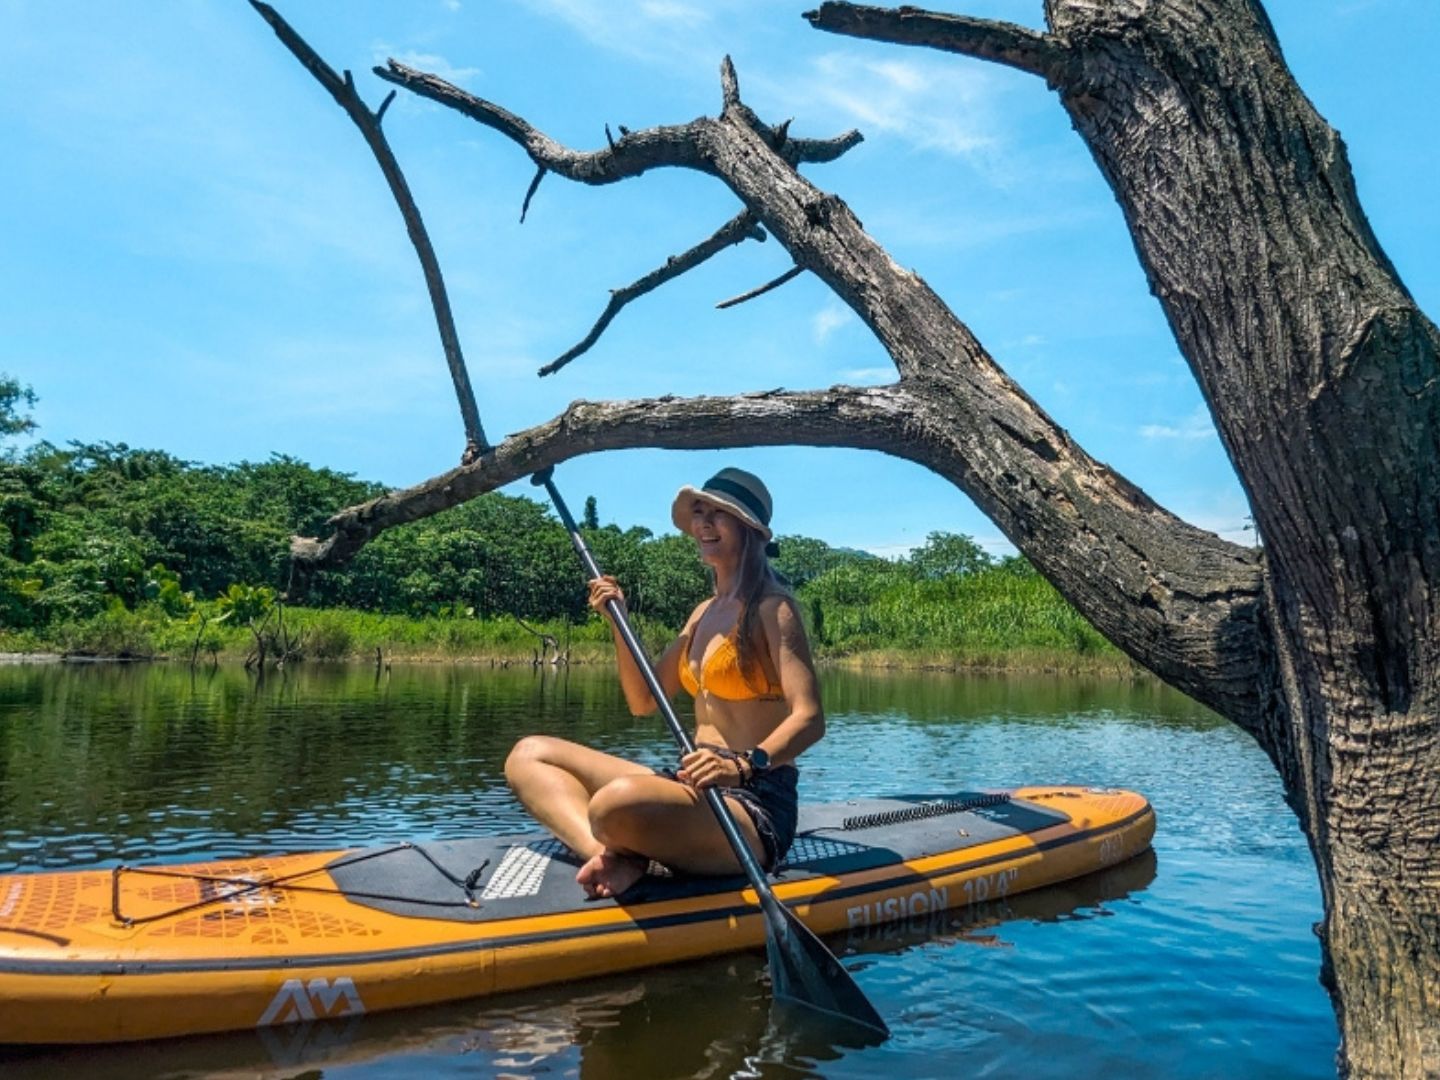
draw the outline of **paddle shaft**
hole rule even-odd
[[[640,671],[676,742],[687,755],[694,752],[695,746],[676,715],[643,646],[632,629],[619,602],[612,599],[606,602],[606,610]],[[777,903],[763,872],[719,791],[713,786],[702,789],[708,803],[750,883],[764,901]],[[537,475],[553,502],[575,550],[591,580],[603,576],[566,505],[546,471]]]

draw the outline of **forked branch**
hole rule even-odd
[[[761,394],[738,397],[575,405],[550,423],[515,436],[467,467],[336,515],[330,539],[296,541],[294,559],[315,568],[341,562],[380,530],[437,512],[571,456],[624,447],[702,448],[792,444],[876,449],[921,463],[958,486],[1106,636],[1172,683],[1252,730],[1262,710],[1257,695],[1259,572],[1255,554],[1188,526],[1087,454],[998,366],[971,332],[920,277],[900,266],[866,232],[844,201],[813,186],[795,167],[805,144],[760,121],[742,102],[732,68],[722,75],[726,103],[719,116],[622,136],[605,150],[582,155],[559,145],[517,116],[422,74],[391,64],[391,81],[416,85],[521,143],[537,166],[586,183],[610,183],[661,165],[689,166],[719,177],[796,262],[828,284],[875,334],[896,364],[901,382],[885,389]]]
[[[653,168],[669,166],[697,168],[709,172],[700,156],[696,132],[705,120],[626,133],[602,150],[590,152],[574,151],[502,107],[471,94],[434,74],[423,72],[392,59],[385,65],[372,69],[378,77],[459,112],[509,138],[523,148],[537,167],[571,180],[592,184],[607,184],[637,176]]]
[[[607,140],[607,149],[587,152],[570,149],[503,107],[471,94],[437,76],[417,70],[391,59],[385,67],[374,67],[376,76],[451,108],[508,137],[523,148],[537,167],[574,181],[597,185],[619,182],[660,167],[683,167],[718,175],[703,151],[704,132],[716,122],[706,116],[681,125],[669,125],[622,133],[619,139]],[[791,164],[831,162],[862,141],[859,131],[852,130],[829,140],[782,138],[781,156]]]

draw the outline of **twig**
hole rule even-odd
[[[740,104],[738,80],[733,63],[728,54],[722,59],[721,70],[722,97],[725,108],[733,107]]]
[[[630,302],[699,265],[725,248],[751,238],[764,242],[766,235],[751,212],[745,209],[708,238],[680,255],[669,258],[664,265],[629,285],[612,291],[609,302],[586,337],[555,360],[539,369],[540,376],[552,374],[591,348],[616,315]]]
[[[524,629],[540,640],[541,648],[534,661],[534,666],[539,666],[540,663],[546,662],[547,651],[553,649],[554,657],[552,663],[558,664],[560,660],[560,650],[558,638],[554,635],[537,630],[530,626],[517,615],[511,612],[511,617]]]
[[[521,224],[525,221],[531,201],[548,170],[542,165],[537,170],[536,174],[528,188],[522,204],[522,212],[520,218]]]
[[[754,289],[716,304],[716,309],[724,309],[735,306],[757,297],[782,285],[801,274],[805,268],[796,264],[774,279]]]
[[[489,448],[461,349],[439,263],[411,191],[382,131],[381,121],[396,92],[392,91],[376,112],[372,113],[360,98],[348,69],[341,78],[271,6],[258,0],[251,0],[251,4],[272,28],[280,40],[329,93],[355,123],[375,157],[399,207],[410,238],[422,266],[447,363],[449,367],[465,429],[467,444],[462,460],[468,463]]]

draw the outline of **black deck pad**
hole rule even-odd
[[[410,917],[480,922],[581,910],[598,905],[631,905],[730,891],[744,885],[743,876],[709,877],[649,874],[619,899],[589,899],[574,879],[580,861],[560,843],[542,832],[515,835],[429,842],[397,848],[371,859],[358,852],[336,859],[329,867],[333,879],[354,903]],[[851,873],[987,843],[1009,836],[1033,832],[1067,820],[1065,813],[1029,802],[1011,801],[907,821],[846,830],[845,820],[947,802],[983,800],[985,792],[959,792],[939,795],[914,795],[801,806],[796,841],[771,880],[778,882]],[[465,890],[451,878],[464,881],[483,866],[471,891],[475,906],[466,906]]]

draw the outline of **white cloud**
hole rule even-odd
[[[722,50],[704,31],[711,21],[714,5],[701,5],[678,0],[610,0],[602,5],[589,0],[521,0],[531,10],[561,21],[596,46],[660,67],[693,69],[701,63],[712,82]]]
[[[862,549],[874,555],[891,560],[906,558],[923,542],[905,541],[897,541],[874,544],[865,544]],[[972,539],[991,556],[998,559],[1017,554],[1017,549],[1001,533],[982,535],[971,535]]]
[[[1190,442],[1212,439],[1216,437],[1216,432],[1207,409],[1203,405],[1198,407],[1188,416],[1174,425],[1158,424],[1143,425],[1138,431],[1141,436],[1148,439],[1166,439]]]
[[[880,59],[850,51],[831,51],[811,60],[805,69],[774,79],[753,79],[771,97],[778,99],[780,109],[805,116],[808,123],[824,126],[826,115],[838,126],[859,126],[867,136],[886,133],[918,148],[937,150],[956,157],[979,158],[992,155],[998,146],[991,120],[996,92],[994,79],[981,68],[925,58]]]
[[[816,344],[823,345],[838,329],[856,320],[853,311],[837,303],[828,306],[815,313],[811,320],[813,336]]]

